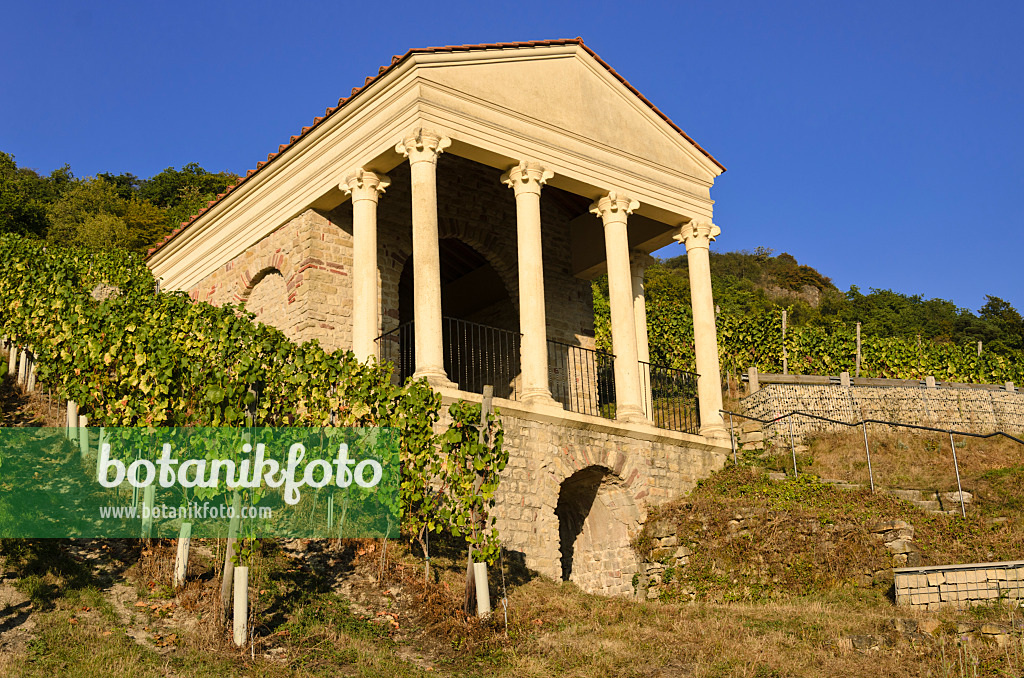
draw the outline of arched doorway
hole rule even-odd
[[[632,576],[638,569],[637,558],[630,544],[630,528],[636,526],[636,511],[632,500],[619,479],[610,469],[600,466],[590,466],[574,473],[562,483],[555,511],[558,518],[562,574],[562,580],[575,582],[583,590],[594,593],[619,594],[630,592],[632,584]]]
[[[480,393],[484,384],[491,384],[497,397],[510,398],[515,393],[519,378],[519,349],[520,343],[518,311],[506,286],[495,268],[475,248],[456,238],[441,238],[439,242],[441,285],[443,347],[446,373],[462,390]],[[415,359],[413,353],[414,307],[413,260],[411,256],[405,263],[400,276],[398,288],[400,328],[412,328],[401,335],[402,353],[399,364],[400,378],[411,375],[415,369]]]

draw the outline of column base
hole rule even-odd
[[[458,385],[450,380],[447,375],[443,370],[439,370],[435,368],[424,368],[416,371],[413,375],[414,380],[423,378],[427,380],[428,384],[434,387],[441,387],[454,389],[458,389]]]
[[[563,405],[552,398],[550,391],[546,389],[535,389],[525,391],[520,401],[527,405],[564,409]]]
[[[643,410],[640,406],[632,405],[617,405],[615,420],[631,423],[642,423],[651,424],[651,422],[646,416]]]
[[[730,435],[728,429],[723,424],[715,423],[710,425],[700,428],[699,435],[711,439],[727,441],[730,441]]]

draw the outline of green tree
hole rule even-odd
[[[209,201],[237,179],[237,175],[229,172],[211,173],[196,163],[188,163],[179,170],[170,167],[142,182],[138,190],[139,196],[162,208],[170,208],[179,205],[187,195],[183,191],[188,188],[194,188],[199,195],[206,196]]]
[[[995,340],[1000,342],[1009,349],[1024,350],[1024,319],[1018,311],[1008,302],[996,296],[986,295],[986,302],[979,311],[980,317],[994,326],[999,336]]]
[[[19,171],[12,155],[0,152],[0,233],[15,233],[23,235],[40,236],[45,234],[48,224],[45,208],[36,195],[37,191],[32,180],[34,173],[27,174]]]

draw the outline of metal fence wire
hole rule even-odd
[[[730,415],[730,435],[734,459],[734,463],[739,463],[736,459],[736,437],[733,424],[733,416],[746,420],[759,422],[762,426],[771,425],[783,420],[790,424],[789,435],[793,458],[794,475],[798,474],[794,435],[792,429],[792,417],[801,416],[831,424],[844,427],[863,427],[865,452],[872,494],[875,492],[874,474],[872,469],[871,452],[867,434],[867,424],[876,424],[899,428],[904,428],[948,434],[962,516],[966,516],[966,510],[954,435],[985,439],[1001,436],[1022,445],[1024,441],[1010,434],[1000,431],[984,434],[954,430],[950,428],[939,428],[922,425],[873,419],[864,419],[854,422],[845,422],[801,411],[794,411],[769,419],[760,418],[722,409],[721,413]]]

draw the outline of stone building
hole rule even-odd
[[[721,393],[707,248],[719,231],[712,223],[711,185],[724,168],[578,39],[552,41],[415,49],[397,58],[311,123],[150,252],[147,262],[166,287],[215,304],[239,303],[298,342],[315,339],[329,349],[351,349],[360,358],[394,361],[397,378],[424,377],[450,402],[457,398],[479,399],[483,384],[493,384],[511,455],[498,498],[498,525],[506,545],[539,572],[609,594],[630,594],[637,563],[629,544],[649,506],[673,498],[722,465],[730,444],[720,413]],[[649,363],[643,283],[648,253],[674,241],[685,243],[689,259],[698,376]],[[608,274],[613,355],[596,351],[590,280]]]

